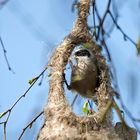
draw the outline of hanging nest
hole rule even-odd
[[[45,120],[44,124],[41,129],[37,139],[40,140],[100,140],[104,139],[109,140],[117,140],[124,139],[117,135],[117,133],[111,123],[111,111],[109,110],[105,117],[104,121],[99,123],[96,122],[95,118],[100,118],[100,114],[107,107],[108,101],[112,100],[112,90],[110,80],[109,71],[105,59],[101,54],[99,47],[92,41],[91,46],[92,50],[96,57],[97,64],[100,72],[99,77],[99,85],[96,91],[97,99],[97,105],[100,113],[97,113],[90,116],[85,116],[83,117],[77,116],[72,112],[71,108],[68,103],[65,96],[63,84],[64,84],[63,74],[67,64],[69,58],[74,48],[79,45],[90,42],[92,38],[89,32],[87,24],[87,19],[89,11],[90,4],[90,0],[81,0],[78,6],[78,16],[74,27],[69,35],[65,37],[61,44],[57,48],[53,54],[51,58],[49,63],[50,71],[51,75],[49,83],[50,86],[48,100],[44,110]],[[137,136],[132,136],[134,140]],[[119,128],[123,128],[120,125]]]

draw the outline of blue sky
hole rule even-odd
[[[10,0],[0,11],[0,34],[2,38],[7,51],[7,55],[11,66],[15,72],[15,75],[8,71],[6,63],[3,55],[2,48],[0,48],[0,75],[1,79],[0,96],[0,112],[4,111],[11,106],[14,101],[29,87],[28,81],[39,74],[46,65],[51,55],[51,53],[54,49],[70,31],[74,23],[75,13],[72,13],[71,10],[72,0],[60,0],[62,1],[54,0],[35,0],[37,1],[31,0]],[[140,87],[138,86],[140,81],[140,58],[136,56],[136,51],[135,47],[128,41],[124,42],[122,34],[117,30],[115,29],[110,37],[107,41],[113,60],[117,73],[118,81],[122,97],[124,101],[132,113],[138,117],[140,117],[140,111],[138,107],[140,105],[139,100],[140,96],[139,95]],[[43,107],[47,101],[48,87],[48,78],[46,75],[42,85],[42,86],[35,85],[25,98],[21,100],[19,104],[15,107],[11,115],[10,119],[8,123],[8,139],[16,139],[19,135],[23,127],[38,113],[42,111]],[[137,4],[137,1],[133,1],[127,2],[121,6],[119,10],[119,18],[118,23],[131,38],[135,41],[137,41],[140,33],[139,30],[140,15],[136,14],[136,13],[140,12],[140,9]],[[22,139],[30,138],[31,140],[35,138],[37,132],[40,126],[38,122],[43,121],[43,117],[34,125],[33,128],[28,131]],[[135,83],[135,93],[130,92],[132,87],[132,82]],[[0,139],[3,139],[3,129],[0,125]],[[128,123],[132,125],[131,121],[126,116]],[[101,8],[104,6],[103,3],[99,3]],[[132,99],[133,95],[136,95],[136,98]],[[69,93],[67,97],[71,100]],[[78,101],[76,109],[78,112]],[[133,76],[134,81],[131,80]]]

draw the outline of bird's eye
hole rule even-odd
[[[75,55],[78,56],[86,56],[90,57],[90,54],[88,50],[80,50],[76,52]]]

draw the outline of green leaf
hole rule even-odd
[[[0,114],[0,120],[6,113],[7,115],[7,111]]]
[[[88,109],[88,102],[85,102],[82,108],[82,112],[88,114],[89,110]]]
[[[0,116],[1,119],[3,117],[3,113],[1,113]]]
[[[35,80],[37,80],[38,77],[34,77],[36,78],[33,78],[27,82],[31,85]]]

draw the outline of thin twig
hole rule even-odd
[[[38,85],[41,86],[44,78],[44,74],[42,74],[40,82],[39,81]]]
[[[96,5],[95,3],[95,13],[97,17],[99,23],[101,23],[101,19],[102,20]],[[98,33],[100,32],[100,28],[101,28],[99,25],[96,25],[96,27],[98,30],[97,29],[97,34],[94,36],[96,36],[96,40],[97,42],[99,38]],[[109,36],[106,32],[104,28],[102,27],[102,32],[107,35]]]
[[[133,45],[137,46],[137,44],[126,34],[118,24],[112,14],[110,10],[108,10],[108,13],[112,19],[118,30],[123,34],[125,42],[126,40],[127,38]]]
[[[96,33],[96,24],[95,11],[95,7],[96,3],[95,5],[95,0],[93,0],[92,3],[92,7],[93,19],[93,28],[94,26],[93,31],[93,37],[94,35],[96,39],[97,38]]]
[[[23,128],[22,132],[19,137],[18,140],[22,140],[21,139],[23,135],[27,129],[27,128],[31,128],[33,124],[44,112],[45,111],[43,111],[39,113],[27,126]]]
[[[3,42],[1,36],[0,37],[0,43],[2,47],[5,60],[9,70],[10,71],[14,74],[15,73],[11,67],[10,65],[6,54],[8,52],[6,50]]]
[[[73,107],[75,102],[78,96],[78,94],[76,94],[71,104],[72,109]]]
[[[10,117],[11,113],[13,109],[21,99],[25,97],[29,91],[38,80],[44,73],[46,71],[47,67],[35,78],[34,79],[29,88],[25,91],[23,95],[20,96],[8,110],[3,113],[2,112],[1,118],[7,114],[8,112],[8,115],[5,121],[4,122],[0,122],[0,124],[4,124],[4,134],[5,140],[6,140],[6,129],[8,121]]]
[[[6,135],[7,137],[6,132],[6,121],[4,124],[4,140],[6,140]]]
[[[92,110],[92,106],[89,100],[88,99],[88,103],[91,110]]]
[[[103,46],[104,46],[107,53],[108,58],[110,62],[112,61],[110,52],[109,51],[105,41],[104,36],[102,41],[101,41]]]
[[[109,8],[110,10],[111,0],[108,0],[108,2],[106,10],[104,13],[103,17],[100,21],[99,26],[100,27],[97,34],[97,41],[99,39],[100,35],[100,29],[103,35],[105,34],[103,26],[105,19],[108,13]]]
[[[95,5],[95,10],[97,17],[100,22],[101,18],[98,10],[96,4]]]

